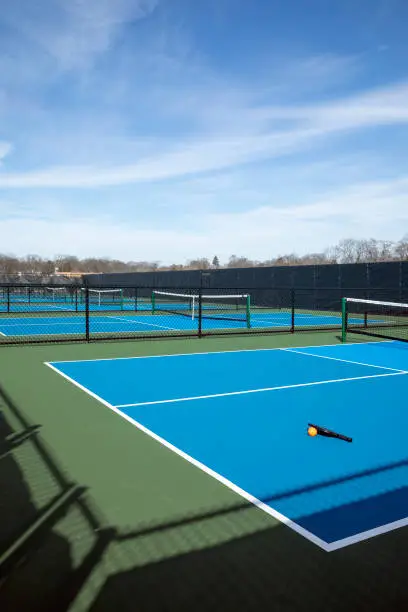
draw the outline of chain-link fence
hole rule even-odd
[[[0,344],[81,341],[176,337],[201,337],[211,335],[220,335],[332,330],[341,329],[341,299],[345,297],[395,302],[408,301],[408,294],[401,295],[401,288],[338,288],[318,287],[292,288],[288,287],[190,288],[168,287],[162,288],[121,286],[83,287],[76,285],[19,285],[0,285]]]

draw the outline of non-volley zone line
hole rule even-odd
[[[149,401],[115,405],[115,408],[120,409],[143,406],[201,400],[252,394],[299,388],[338,383],[350,382],[362,380],[373,379],[396,376],[406,375],[408,372],[402,371],[394,371],[389,373],[368,375],[361,376],[327,380],[302,383],[254,389],[227,392],[223,393],[195,396]]]
[[[307,356],[335,361],[347,363],[362,366],[366,366],[372,368],[376,368],[393,372],[401,374],[408,374],[408,371],[397,368],[387,367],[389,366],[376,365],[363,362],[325,355],[314,353],[304,350],[297,348],[288,347],[288,348],[279,349],[283,351],[294,353],[302,355]],[[303,347],[306,349],[309,347]]]

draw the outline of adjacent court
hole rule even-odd
[[[408,463],[406,439],[408,416],[404,401],[408,391],[408,346],[398,342],[374,343],[123,358],[47,363],[49,367],[153,438],[322,548],[331,551],[396,528],[408,523]],[[309,421],[353,438],[353,443],[319,436],[312,438],[306,434]]]
[[[120,334],[145,332],[150,333],[161,333],[178,331],[182,332],[196,331],[198,327],[198,320],[179,314],[161,315],[126,313],[117,312],[108,314],[101,314],[93,313],[89,318],[90,334]],[[73,314],[60,316],[54,314],[50,316],[9,316],[0,320],[0,336],[59,336],[84,334],[86,322],[85,317]],[[286,311],[275,312],[253,312],[251,316],[251,328],[258,329],[291,329],[291,313]],[[297,328],[308,327],[324,328],[341,327],[341,314],[337,315],[329,313],[295,313],[294,322]],[[246,325],[244,320],[233,320],[226,315],[225,317],[203,317],[203,329],[211,330],[228,329],[245,329]],[[362,318],[351,318],[350,323],[362,322]]]

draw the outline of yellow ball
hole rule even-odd
[[[313,437],[317,435],[318,433],[317,429],[314,427],[309,427],[308,430],[308,435]]]

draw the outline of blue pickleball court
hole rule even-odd
[[[398,342],[372,343],[314,347],[240,351],[50,363],[51,368],[161,443],[327,551],[336,549],[408,524],[408,413],[405,400],[408,394],[408,346]],[[319,436],[313,439],[306,434],[309,421],[354,438],[352,443]]]

